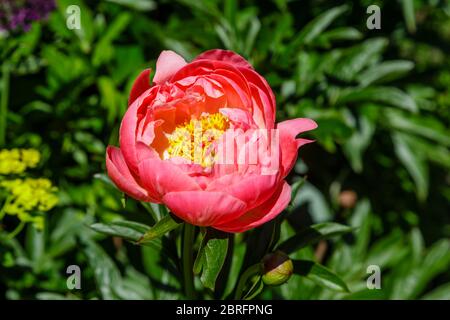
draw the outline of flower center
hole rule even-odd
[[[198,119],[191,119],[190,121],[176,127],[174,131],[168,136],[169,146],[166,151],[167,158],[182,157],[194,163],[199,164],[204,167],[210,166],[213,164],[215,155],[215,143],[223,134],[229,126],[228,118],[220,113],[215,113],[213,114],[204,114]]]

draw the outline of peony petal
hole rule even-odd
[[[250,86],[252,89],[252,95],[254,95],[255,99],[261,101],[261,104],[258,103],[257,106],[262,109],[265,119],[267,128],[272,129],[275,121],[276,100],[272,90],[270,86],[265,79],[255,71],[250,69],[242,68],[238,68],[250,84]],[[256,87],[259,90],[255,90]]]
[[[136,79],[132,87],[129,98],[128,103],[129,106],[144,92],[150,88],[150,79],[151,69],[144,69],[146,70],[142,71]]]
[[[148,100],[152,99],[159,88],[159,86],[153,86],[138,97],[128,108],[121,122],[119,133],[119,141],[121,150],[124,158],[131,172],[136,175],[138,174],[137,162],[136,147],[137,134],[138,128],[140,128],[144,125],[141,121],[149,121],[148,117],[143,115],[146,113]]]
[[[232,65],[221,61],[211,60],[197,60],[188,64],[177,72],[170,81],[177,82],[188,77],[195,76],[199,76],[203,75],[218,82],[229,100],[228,102],[230,107],[241,107],[245,109],[251,109],[251,93],[246,79],[238,69]]]
[[[269,198],[266,202],[244,214],[237,219],[226,223],[213,225],[213,228],[223,231],[235,233],[236,232],[243,232],[257,227],[273,219],[285,209],[289,203],[291,198],[291,188],[285,181],[278,189],[273,196]]]
[[[262,175],[242,176],[238,174],[230,174],[232,175],[227,175],[211,182],[206,189],[208,191],[221,191],[231,195],[243,201],[247,204],[247,210],[248,210],[257,206],[268,199],[273,194],[279,180],[279,175],[275,174],[271,175]]]
[[[141,142],[137,142],[136,145],[136,152],[137,156],[138,164],[145,160],[150,159],[160,159],[159,154],[150,146]]]
[[[304,139],[296,139],[295,137],[300,133],[311,130],[315,129],[317,125],[313,120],[305,118],[296,118],[298,119],[287,120],[277,124],[277,128],[279,131],[279,135],[281,151],[281,163],[284,171],[283,177],[287,175],[295,164],[297,157],[297,151],[299,147],[303,145],[314,141],[310,140]]]
[[[167,193],[172,192],[201,190],[200,186],[192,178],[187,175],[176,165],[169,161],[164,161],[156,158],[144,160],[139,164],[139,173],[143,186],[151,193],[155,194],[158,198],[162,198]]]
[[[202,60],[215,60],[227,62],[235,66],[236,67],[254,69],[247,60],[233,51],[218,49],[213,49],[205,52],[196,57],[193,61]]]
[[[167,194],[163,197],[163,201],[173,213],[181,219],[196,226],[209,226],[218,223],[226,222],[243,213],[246,207],[244,202],[232,196],[222,192],[190,191],[182,191],[180,192],[172,192]]]
[[[108,174],[111,179],[116,185],[120,190],[134,198],[143,201],[150,201],[157,202],[156,200],[149,196],[146,190],[139,185],[131,173],[127,166],[120,149],[116,147],[108,146],[106,153],[106,165]]]
[[[138,122],[138,117],[137,113],[139,108],[142,101],[142,95],[133,102],[126,112],[123,118],[120,126],[119,135],[119,142],[123,156],[131,171],[136,174],[138,173],[137,168],[137,158],[135,146],[136,144],[136,134]]]
[[[157,84],[163,84],[167,81],[179,70],[187,64],[183,57],[174,52],[169,50],[164,50],[166,51],[162,51],[156,63],[156,72],[154,77],[153,82]]]

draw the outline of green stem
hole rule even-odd
[[[12,239],[19,233],[21,232],[25,225],[25,222],[21,221],[17,227],[11,232],[7,235],[7,239],[11,240]]]
[[[6,136],[7,114],[8,110],[9,88],[9,66],[5,63],[2,67],[3,80],[2,87],[2,92],[0,104],[0,146],[5,146]]]
[[[2,220],[6,213],[6,209],[7,207],[10,203],[12,199],[12,196],[8,196],[5,201],[5,202],[3,206],[0,210],[0,221]]]
[[[184,227],[183,241],[182,256],[182,262],[184,282],[185,294],[188,299],[195,299],[195,291],[193,277],[193,244],[195,232],[195,227],[185,222]]]
[[[237,300],[241,299],[245,289],[245,287],[249,279],[253,277],[254,275],[259,274],[261,273],[262,267],[261,263],[257,263],[257,264],[250,266],[241,276],[238,283],[235,293],[234,299]]]

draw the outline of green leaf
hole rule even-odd
[[[107,0],[107,1],[125,6],[126,7],[140,11],[150,11],[156,9],[157,5],[155,1],[151,0]]]
[[[414,68],[414,63],[409,61],[403,60],[395,60],[391,61],[386,61],[375,65],[369,68],[363,72],[358,76],[358,80],[361,86],[365,87],[373,83],[378,83],[392,80],[398,78],[407,73]]]
[[[401,90],[397,88],[393,87],[368,87],[366,88],[355,88],[342,90],[339,95],[336,101],[337,105],[350,103],[361,102],[365,101],[366,102],[377,102],[384,103],[413,112],[417,112],[418,108],[413,98]]]
[[[412,0],[401,0],[403,14],[407,28],[409,33],[415,33],[416,29],[415,13],[414,8],[414,1]]]
[[[390,127],[406,133],[420,136],[435,141],[444,146],[450,147],[450,131],[444,127],[442,123],[435,118],[427,117],[423,115],[410,115],[406,116],[402,111],[390,109],[384,111],[386,122]]]
[[[411,176],[416,186],[416,192],[418,199],[422,201],[426,199],[428,193],[429,181],[428,167],[424,156],[416,152],[414,146],[414,139],[407,135],[397,132],[392,134],[392,138],[394,145],[394,150],[398,158]]]
[[[119,270],[113,261],[103,249],[96,242],[83,235],[79,235],[84,246],[83,248],[87,258],[88,264],[94,272],[94,276],[98,290],[99,290],[103,299],[108,300],[118,299],[114,292],[114,288],[120,286],[121,280],[121,275]]]
[[[111,43],[125,30],[132,18],[132,15],[128,12],[123,12],[117,16],[117,17],[109,26],[107,30],[98,42],[95,48],[94,52],[92,56],[92,64],[97,67],[107,62],[113,58],[114,54],[114,48]]]
[[[450,263],[450,240],[446,239],[441,239],[432,245],[425,256],[422,261],[418,266],[411,269],[410,265],[404,265],[404,269],[401,274],[399,274],[395,282],[392,291],[391,299],[416,299],[426,287],[431,280],[439,274],[448,270]]]
[[[355,130],[351,137],[347,140],[343,146],[343,149],[347,157],[350,161],[351,166],[355,172],[360,173],[363,169],[363,154],[370,144],[375,131],[375,124],[367,117],[362,114],[359,117],[359,130]]]
[[[363,69],[365,67],[378,61],[383,50],[387,45],[387,40],[383,38],[371,38],[362,43],[345,50],[336,51],[340,53],[339,59],[333,64],[329,66],[329,70],[327,69],[328,73],[343,81],[352,81],[356,79]]]
[[[366,254],[370,239],[371,230],[372,224],[372,220],[370,212],[371,208],[370,203],[368,199],[364,199],[359,201],[356,206],[350,222],[352,227],[355,228],[356,242],[353,248],[354,260],[359,260],[363,259]]]
[[[244,295],[242,299],[245,300],[251,300],[261,293],[264,288],[264,283],[261,276],[255,278],[253,284],[250,288],[248,292]]]
[[[396,265],[399,263],[408,255],[409,251],[405,246],[402,232],[394,232],[390,234],[374,243],[371,247],[366,260],[366,265],[371,265],[371,264],[380,266],[381,269],[385,269]]]
[[[423,296],[422,299],[427,300],[450,300],[450,282],[449,282],[438,287],[432,291]]]
[[[362,38],[362,33],[356,29],[352,27],[341,27],[323,33],[317,38],[317,42],[323,44],[326,48],[331,47],[331,43],[335,41],[339,41],[358,40]]]
[[[304,184],[297,193],[295,198],[292,199],[291,204],[291,210],[295,209],[304,204],[308,204],[308,208],[314,222],[320,222],[332,219],[332,214],[328,204],[324,196],[315,186],[308,182],[305,182]]]
[[[168,214],[160,220],[146,232],[140,238],[137,242],[139,243],[137,244],[144,244],[149,242],[157,238],[162,236],[168,232],[172,231],[178,227],[182,224],[180,221],[176,220],[171,216],[173,215]]]
[[[314,19],[305,26],[301,31],[297,38],[294,42],[300,44],[309,44],[317,37],[337,18],[345,12],[349,8],[345,4],[331,9],[323,13]]]
[[[112,187],[117,190],[118,190],[116,186],[112,181],[107,174],[101,173],[97,173],[93,175],[94,179],[97,179],[103,182],[107,185]]]
[[[291,199],[295,199],[300,189],[304,184],[306,180],[303,178],[301,178],[295,182],[291,185]],[[289,209],[290,210],[294,209],[293,208],[293,204],[291,202]]]
[[[203,241],[195,262],[194,263],[194,273],[198,274],[202,271],[200,278],[201,281],[204,286],[214,291],[216,280],[224,264],[228,249],[229,240],[227,235],[222,233],[211,230],[208,230]]]
[[[336,223],[329,222],[327,223],[322,223],[311,226],[302,230],[298,233],[292,237],[288,239],[279,245],[277,249],[284,252],[288,254],[292,253],[306,246],[317,242],[321,240],[330,238],[347,233],[353,231],[353,228],[351,227]]]
[[[240,277],[236,288],[234,298],[235,300],[240,299],[241,299],[244,293],[244,291],[248,286],[248,284],[255,276],[260,277],[262,272],[263,272],[263,264],[260,262],[257,263],[252,265],[245,270]]]
[[[32,263],[34,272],[39,273],[43,264],[45,257],[45,250],[46,252],[45,243],[45,237],[44,230],[39,230],[32,224],[28,224],[26,232],[26,249],[28,256]]]
[[[91,225],[90,227],[94,230],[98,232],[112,236],[116,236],[135,242],[139,241],[150,228],[143,224],[131,221],[116,221],[109,224],[97,223]]]
[[[415,228],[411,230],[410,237],[410,242],[412,254],[412,262],[416,265],[421,264],[422,262],[422,258],[425,246],[423,237],[420,230],[421,229]]]
[[[348,288],[344,281],[338,276],[330,270],[323,266],[313,261],[305,260],[293,260],[294,269],[294,273],[305,277],[311,280],[317,284],[329,289],[336,291],[343,292],[349,292]]]

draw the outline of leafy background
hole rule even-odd
[[[142,69],[153,65],[161,50],[173,49],[188,60],[205,50],[218,47],[233,50],[247,58],[272,86],[277,98],[277,121],[294,117],[308,117],[317,121],[320,127],[311,134],[318,141],[301,149],[298,163],[289,178],[290,183],[302,183],[288,210],[277,220],[253,231],[235,236],[224,264],[231,276],[220,273],[214,292],[203,288],[198,298],[229,298],[240,274],[273,247],[269,236],[274,226],[279,227],[280,242],[294,236],[289,257],[320,263],[306,271],[300,268],[286,284],[255,292],[254,297],[267,299],[450,299],[450,205],[450,140],[449,135],[450,91],[450,6],[448,2],[435,0],[371,1],[223,1],[209,0],[199,1],[105,0],[99,1],[59,0],[57,9],[46,21],[34,23],[30,31],[4,34],[0,37],[0,54],[2,63],[1,104],[7,108],[5,148],[21,147],[38,149],[43,155],[42,164],[31,174],[50,178],[59,188],[59,205],[47,214],[44,232],[29,226],[13,240],[4,236],[17,222],[4,219],[0,229],[0,294],[6,299],[92,299],[177,299],[183,297],[180,269],[173,259],[180,251],[176,230],[148,246],[137,246],[122,239],[96,233],[90,226],[132,220],[149,225],[165,214],[164,207],[145,205],[123,197],[105,178],[104,156],[106,144],[117,144],[118,130],[132,82]],[[303,227],[332,221],[353,227],[351,234],[311,243],[294,241]],[[66,286],[66,267],[73,264],[80,265],[82,272],[82,289],[69,291]],[[382,290],[367,290],[367,267],[372,264],[379,265],[382,271]],[[66,8],[74,3],[81,8],[81,31],[66,28]],[[368,30],[366,9],[372,3],[381,7],[381,30]]]

